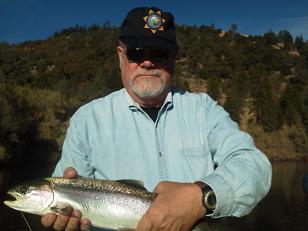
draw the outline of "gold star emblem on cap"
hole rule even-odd
[[[157,30],[163,31],[164,30],[163,26],[162,26],[165,21],[165,19],[163,19],[161,15],[161,11],[154,12],[154,11],[150,9],[148,15],[144,17],[143,18],[146,24],[145,24],[144,28],[148,29],[152,31],[152,33],[156,33]]]

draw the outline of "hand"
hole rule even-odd
[[[58,231],[61,230],[70,231],[74,231],[80,229],[81,231],[85,231],[89,229],[90,225],[90,220],[86,219],[81,219],[81,212],[72,208],[71,207],[72,212],[69,216],[61,214],[58,215],[54,213],[50,213],[43,216],[42,215],[41,221],[42,225],[46,227],[51,227],[52,225],[54,229]],[[63,178],[76,178],[78,175],[77,171],[73,168],[69,167],[64,170]]]
[[[195,223],[205,215],[205,209],[202,204],[202,193],[199,187],[192,183],[160,182],[154,190],[158,195],[148,210],[143,216],[139,222],[137,226],[136,231],[154,231],[158,230],[173,231],[185,231],[190,230]]]

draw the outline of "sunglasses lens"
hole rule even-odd
[[[135,48],[133,49],[128,49],[126,53],[127,55],[128,60],[131,62],[139,63],[143,61],[145,56],[145,50],[141,48]]]
[[[157,64],[164,64],[168,63],[170,55],[170,50],[158,49],[151,49],[135,48],[131,48],[133,49],[128,49],[126,52],[128,60],[131,62],[140,63],[144,61],[145,60],[149,60]]]
[[[150,60],[152,60],[154,62],[162,64],[168,63],[169,59],[170,50],[169,52],[169,50],[157,49],[152,49],[154,50],[150,50]]]

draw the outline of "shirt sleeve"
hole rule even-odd
[[[271,186],[272,170],[270,162],[264,154],[256,148],[252,139],[247,133],[240,131],[237,124],[231,120],[230,116],[224,109],[211,99],[209,98],[207,110],[207,123],[209,132],[207,137],[214,162],[217,166],[213,173],[201,179],[212,187],[216,195],[217,206],[211,217],[234,216],[239,217],[248,214],[256,205],[268,192]]]
[[[85,140],[86,142],[86,134],[79,132],[82,126],[85,126],[84,123],[73,116],[71,120],[70,119],[70,124],[68,129],[66,135],[63,146],[61,157],[57,164],[52,176],[62,177],[65,168],[69,167],[73,167],[77,170],[78,174],[84,177],[93,178],[94,176],[94,170],[89,159],[88,153],[90,153],[86,149]]]

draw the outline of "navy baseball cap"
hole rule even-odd
[[[122,24],[120,30],[119,39],[126,44],[127,48],[134,48],[138,47],[145,48],[154,48],[171,49],[178,50],[179,47],[176,40],[176,34],[175,29],[174,18],[172,14],[168,12],[165,12],[158,8],[154,7],[146,8],[148,7],[139,7],[131,10],[127,15]]]

